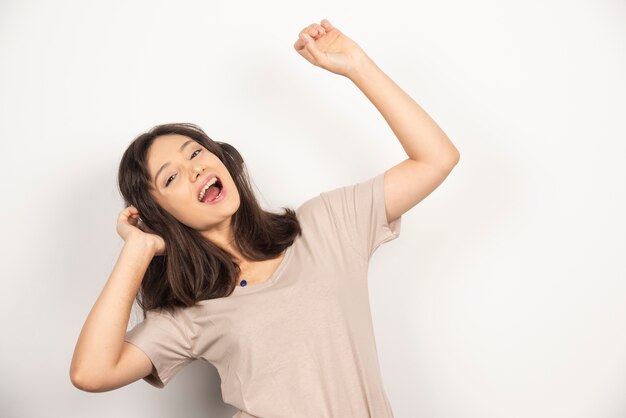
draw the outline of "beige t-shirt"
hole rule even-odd
[[[172,316],[165,311],[149,311],[145,320],[126,333],[125,340],[144,350],[154,365],[156,373],[143,378],[158,389],[164,387],[176,373],[193,360],[202,359],[214,365],[220,375],[223,401],[241,410],[232,418],[253,417],[267,418],[394,417],[382,383],[368,296],[368,263],[378,246],[400,235],[401,217],[388,224],[384,210],[384,172],[366,181],[324,192],[304,202],[296,210],[303,232],[287,250],[282,262],[272,276],[264,282],[237,287],[229,297],[201,301],[196,306],[177,310]]]

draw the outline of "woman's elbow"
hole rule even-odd
[[[96,393],[101,391],[100,388],[101,387],[97,381],[97,380],[79,371],[71,369],[70,372],[70,380],[73,386],[80,390],[87,392]]]

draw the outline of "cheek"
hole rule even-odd
[[[160,195],[156,201],[164,210],[178,218],[181,213],[184,213],[184,208],[189,205],[188,196],[183,196],[180,190],[173,190],[169,193],[164,195]],[[186,198],[187,202],[184,202]]]
[[[187,190],[183,190],[183,188],[179,188],[179,190],[176,190],[170,197],[170,205],[177,210],[183,212],[191,207],[190,206],[192,197]]]

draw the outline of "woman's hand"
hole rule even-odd
[[[314,23],[308,26],[301,31],[299,35],[299,39],[293,44],[296,51],[311,63],[334,73],[348,77],[358,69],[368,57],[362,49],[351,39],[345,35],[331,24],[327,19],[322,19],[319,25]]]
[[[141,220],[139,216],[139,211],[132,205],[122,210],[118,217],[116,229],[121,238],[126,242],[133,240],[140,240],[149,244],[154,248],[155,254],[159,256],[165,254],[165,242],[163,238],[153,233],[147,227]]]

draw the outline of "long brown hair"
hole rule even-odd
[[[240,206],[231,218],[235,245],[244,256],[256,261],[277,258],[301,233],[301,228],[294,209],[283,207],[284,214],[268,212],[261,208],[251,187],[244,160],[239,152],[230,144],[213,140],[197,125],[189,123],[160,124],[134,139],[123,154],[118,171],[118,186],[126,206],[132,205],[138,209],[141,219],[149,229],[163,238],[166,244],[166,255],[155,256],[149,264],[136,298],[145,316],[147,311],[158,308],[173,309],[177,307],[189,307],[195,305],[198,301],[229,296],[234,291],[240,271],[239,265],[233,261],[230,254],[204,237],[197,231],[180,222],[158,205],[150,193],[153,188],[147,166],[147,152],[154,139],[161,135],[174,134],[184,135],[197,142],[219,158],[228,170],[236,185],[240,198]]]

